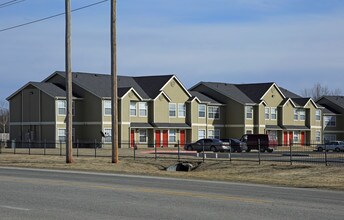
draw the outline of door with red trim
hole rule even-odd
[[[135,131],[132,129],[130,133],[130,146],[132,149],[135,145]]]
[[[185,144],[185,130],[180,130],[180,147],[183,148]]]
[[[288,144],[288,133],[286,132],[284,132],[284,139],[283,137],[284,141],[284,145],[287,146]]]
[[[155,144],[156,147],[161,147],[161,131],[160,130],[156,130],[155,133],[155,142],[156,146]]]
[[[162,146],[164,147],[168,147],[168,130],[163,130],[163,139]]]
[[[289,132],[289,144],[293,143],[293,132]]]
[[[305,145],[305,132],[301,132],[301,145]]]

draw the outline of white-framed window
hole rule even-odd
[[[105,133],[104,142],[107,143],[111,143],[112,141],[112,137],[111,139],[112,135],[112,129],[104,129],[104,135]]]
[[[59,100],[57,101],[58,111],[58,115],[66,115],[67,111],[67,105],[66,100]]]
[[[137,102],[131,101],[130,102],[130,116],[137,116]]]
[[[253,134],[253,130],[249,129],[250,130],[246,130],[246,134]]]
[[[246,119],[253,119],[253,107],[251,106],[247,106],[246,105],[245,110]]]
[[[199,130],[198,131],[198,139],[202,139],[206,138],[206,130],[202,129],[201,129]]]
[[[148,112],[148,107],[147,102],[139,102],[139,113],[140,117],[144,117],[147,116]]]
[[[186,105],[184,104],[178,104],[178,117],[185,118],[186,116]]]
[[[176,130],[174,129],[170,129],[169,132],[169,140],[168,138],[169,142],[175,143],[176,141]]]
[[[75,101],[72,101],[72,115],[75,116],[76,112],[76,105]]]
[[[316,142],[321,142],[321,131],[319,130],[316,131],[316,137],[315,135]]]
[[[336,116],[324,116],[324,127],[335,127],[336,125]]]
[[[205,118],[206,114],[206,105],[204,104],[200,104],[198,107],[198,117],[201,118]]]
[[[294,109],[294,119],[295,121],[299,120],[299,116],[298,111],[297,109]]]
[[[271,109],[271,118],[272,120],[276,120],[277,118],[277,108],[273,107]]]
[[[142,143],[147,143],[147,130],[145,129],[140,129],[139,132],[139,142]]]
[[[209,106],[208,109],[208,118],[213,119],[219,119],[220,117],[220,107],[218,106]]]
[[[302,122],[303,121],[306,119],[305,110],[304,109],[300,109],[299,112],[299,118]]]
[[[216,129],[212,130],[208,130],[208,138],[213,138],[220,139],[220,129]]]
[[[176,104],[174,103],[169,103],[169,116],[172,117],[176,117]]]
[[[104,115],[111,115],[111,100],[104,100],[103,104],[104,106]]]
[[[65,142],[66,140],[66,129],[58,129],[58,140],[61,142]]]
[[[315,117],[316,121],[320,121],[321,119],[321,110],[316,110],[315,115]]]
[[[327,144],[327,142],[336,141],[337,140],[337,136],[334,134],[324,134],[324,140]]]
[[[270,119],[270,108],[269,107],[265,107],[265,119]]]
[[[299,141],[299,133],[301,132],[297,131],[294,131],[293,134],[293,142],[296,143]]]

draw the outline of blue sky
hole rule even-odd
[[[274,82],[299,94],[303,88],[309,88],[318,82],[333,89],[340,88],[343,94],[344,52],[344,0],[172,0],[117,0],[118,20],[118,75],[150,75],[175,74],[188,88],[200,81],[212,81],[232,83]],[[40,81],[56,70],[64,70],[64,16],[0,33],[0,102],[29,81]],[[109,37],[110,1],[72,13],[72,71],[110,73],[110,41]],[[64,0],[26,0],[20,3],[0,9],[0,29],[64,12]],[[72,8],[78,8],[100,0],[72,0]],[[9,1],[0,0],[0,4]]]

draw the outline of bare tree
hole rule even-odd
[[[1,103],[0,101],[0,124],[2,132],[2,133],[6,133],[6,127],[8,127],[9,119],[9,111],[7,107],[6,106],[6,102],[2,101]]]
[[[340,95],[341,95],[341,90],[337,88],[332,90],[330,90],[327,86],[323,86],[319,83],[317,83],[311,88],[305,88],[301,91],[301,95],[304,97],[310,97],[314,100],[316,100],[323,96],[330,95],[335,95],[333,96]]]

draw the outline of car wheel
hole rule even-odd
[[[336,153],[337,152],[340,152],[340,148],[335,148]]]
[[[193,149],[194,148],[190,145],[188,145],[187,148],[188,151],[192,151]]]
[[[239,153],[241,153],[243,151],[240,149],[236,151]]]
[[[268,154],[269,153],[272,153],[273,151],[273,149],[267,149]]]
[[[265,148],[261,148],[260,151],[260,152],[264,153],[265,152]]]
[[[246,152],[250,152],[251,150],[252,149],[247,149]]]
[[[210,149],[211,151],[216,152],[217,152],[217,150],[215,146],[211,146]]]
[[[322,147],[318,147],[318,151],[321,152],[323,151],[323,148]]]

